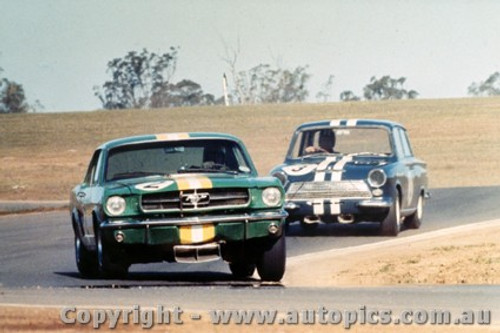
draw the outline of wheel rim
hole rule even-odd
[[[419,196],[417,207],[417,216],[418,220],[420,220],[422,219],[423,211],[423,201],[422,196]]]
[[[80,264],[81,241],[80,240],[76,235],[75,240],[75,255],[77,264]]]
[[[101,269],[102,271],[103,265],[103,260],[102,247],[102,243],[100,235],[100,233],[98,233],[97,238],[97,251],[98,265],[99,269]]]
[[[400,229],[401,220],[400,207],[399,199],[397,197],[396,200],[395,205],[396,223],[398,230]]]

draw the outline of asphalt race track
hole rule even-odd
[[[334,306],[340,308],[366,306],[391,306],[395,309],[416,306],[435,308],[447,306],[455,309],[464,308],[500,308],[500,286],[426,286],[363,288],[291,288],[278,284],[261,284],[259,280],[233,281],[226,263],[219,261],[194,265],[164,263],[132,266],[127,280],[88,280],[79,277],[74,260],[73,237],[68,211],[53,212],[0,216],[0,303],[19,304],[44,304],[51,305],[72,304],[117,305],[124,306],[128,304],[178,306],[197,309],[232,308],[271,308]],[[418,230],[403,230],[398,237],[404,237],[444,228],[495,219],[500,215],[500,186],[444,189],[431,190],[432,198],[426,202],[422,227]],[[339,248],[383,241],[391,238],[377,236],[377,225],[369,223],[354,225],[322,225],[311,231],[304,232],[297,223],[289,227],[287,238],[288,257],[334,248]]]

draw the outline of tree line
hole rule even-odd
[[[10,80],[4,77],[0,77],[0,113],[24,113],[28,111],[29,107],[26,101],[24,89],[22,85],[16,82]],[[0,68],[0,74],[4,71]]]
[[[94,94],[100,101],[103,109],[142,109],[223,104],[230,105],[276,103],[289,103],[304,102],[309,96],[307,84],[311,76],[307,65],[289,69],[262,63],[247,70],[239,70],[236,65],[239,52],[228,53],[223,60],[227,63],[230,81],[224,73],[225,94],[217,98],[213,95],[205,92],[199,83],[189,79],[183,79],[177,82],[173,82],[173,76],[176,71],[179,47],[171,47],[167,53],[159,54],[144,49],[140,51],[130,51],[124,57],[112,59],[107,64],[108,81],[94,87]],[[378,78],[373,76],[362,89],[362,95],[356,95],[351,89],[340,92],[339,99],[344,102],[367,100],[416,99],[419,95],[417,91],[405,88],[406,77],[395,78],[388,75]],[[37,100],[33,106],[27,103],[23,86],[16,82],[0,76],[0,113],[22,113],[42,107]],[[500,72],[495,72],[484,81],[472,83],[468,88],[468,94],[472,96],[500,96]],[[315,95],[318,102],[327,102],[331,100],[334,76],[330,75],[320,91]],[[4,72],[0,69],[0,75]]]
[[[239,52],[234,52],[223,59],[228,66],[230,80],[225,95],[217,98],[213,95],[204,92],[201,85],[192,80],[186,79],[173,83],[172,78],[176,68],[178,53],[178,48],[171,48],[169,52],[162,54],[157,54],[144,49],[140,52],[131,51],[124,57],[111,60],[107,65],[107,71],[110,75],[110,79],[101,86],[94,87],[94,92],[101,102],[104,109],[127,109],[131,108],[148,109],[152,108],[223,104],[240,105],[274,103],[289,103],[304,102],[309,95],[307,84],[311,76],[308,70],[308,66],[300,66],[290,69],[274,67],[269,64],[259,64],[247,70],[238,70],[236,64]],[[351,91],[341,92],[340,97],[341,101],[372,100],[405,99],[415,99],[418,95],[417,91],[404,89],[406,77],[392,78],[388,76],[384,76],[378,79],[373,76],[363,90],[362,98],[357,96]],[[334,76],[330,75],[322,90],[316,96],[317,100],[327,101],[331,99],[331,90]],[[224,82],[227,83],[227,78],[224,73]]]

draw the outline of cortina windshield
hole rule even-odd
[[[382,156],[389,156],[393,154],[390,137],[390,132],[386,129],[377,127],[328,128],[320,128],[308,129],[298,132],[294,144],[290,153],[290,158],[298,158],[326,154],[359,155]]]

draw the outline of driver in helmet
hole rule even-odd
[[[336,140],[334,131],[330,129],[324,129],[326,130],[321,130],[318,141],[318,146],[309,146],[304,149],[305,154],[309,154],[321,152],[328,153],[334,153],[334,148]]]

